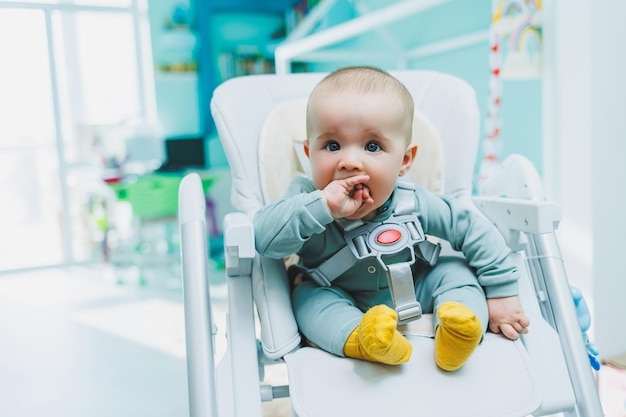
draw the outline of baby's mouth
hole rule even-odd
[[[363,190],[367,192],[367,193],[371,195],[371,190],[367,184],[362,184]]]
[[[352,193],[353,195],[356,191],[361,190],[369,194],[370,189],[369,188],[366,184],[360,183],[358,184],[356,184],[353,188]]]

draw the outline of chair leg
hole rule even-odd
[[[578,321],[566,274],[557,241],[553,232],[547,234],[529,234],[529,247],[532,257],[537,259],[540,266],[543,278],[543,284],[548,294],[552,319],[560,337],[573,388],[577,401],[577,413],[572,416],[602,416],[603,414],[595,380],[588,358],[586,347]]]
[[[251,276],[228,277],[229,308],[228,323],[228,349],[230,353],[230,367],[232,371],[233,385],[233,400],[235,411],[235,417],[262,417],[261,396],[259,379],[257,347],[253,303]]]
[[[207,279],[206,236],[203,221],[191,221],[181,225],[182,265],[184,304],[189,395],[190,417],[217,417],[216,388],[213,343],[213,327],[208,280]]]

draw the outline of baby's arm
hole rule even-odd
[[[489,315],[489,329],[495,333],[502,333],[508,338],[512,340],[516,340],[520,334],[524,334],[528,332],[529,320],[522,307],[518,296],[509,296],[511,297],[491,298],[487,299]]]
[[[322,233],[334,219],[346,217],[354,213],[365,204],[372,204],[373,200],[365,183],[369,180],[369,176],[362,175],[333,181],[322,190],[315,190],[311,182],[301,177],[296,177],[290,184],[285,196],[276,202],[263,207],[256,212],[253,219],[255,230],[255,242],[256,250],[262,255],[278,259],[298,252],[304,244],[312,235]]]
[[[254,214],[253,221],[255,232],[255,244],[257,252],[263,256],[278,259],[298,252],[312,235],[322,233],[330,223],[334,220],[324,202],[320,190],[316,190],[311,182],[303,177],[295,177],[291,182],[286,193],[280,200],[262,207]]]
[[[529,320],[523,310],[518,295],[518,280],[520,273],[510,257],[510,251],[501,235],[493,225],[480,216],[469,206],[449,199],[436,197],[426,192],[417,193],[420,206],[420,218],[425,232],[448,240],[454,249],[462,251],[469,263],[476,271],[479,283],[485,288],[489,313],[489,329],[495,333],[502,333],[510,339],[514,340],[527,331]]]

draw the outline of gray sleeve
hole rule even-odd
[[[434,194],[419,188],[416,192],[418,204],[418,217],[422,223],[425,233],[447,240],[455,250],[462,252],[470,265],[475,269],[479,283],[485,287],[487,298],[493,298],[517,295],[519,291],[517,281],[520,275],[510,256],[511,252],[498,230],[472,207],[465,203]]]
[[[305,243],[312,235],[322,233],[328,224],[334,220],[324,203],[319,190],[315,190],[310,181],[298,176],[291,183],[286,194],[278,201],[262,208],[254,216],[253,221],[255,232],[255,243],[257,252],[264,256],[279,259],[299,251]]]

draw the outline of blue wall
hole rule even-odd
[[[200,134],[200,123],[197,75],[195,71],[165,71],[162,67],[171,64],[193,61],[194,46],[197,42],[194,32],[189,28],[169,29],[165,23],[171,19],[177,5],[189,9],[189,0],[151,0],[149,6],[149,16],[155,74],[155,87],[158,116],[166,137],[189,136],[196,136]]]
[[[521,153],[529,157],[538,169],[542,167],[541,80],[520,81],[504,80],[501,113],[503,121],[501,137],[503,157],[512,153]],[[491,0],[454,0],[414,16],[401,26],[398,39],[403,45],[419,46],[471,33],[488,30],[491,19]],[[213,131],[208,105],[213,91],[218,81],[213,60],[216,46],[214,23],[224,24],[223,18],[213,19],[216,13],[248,12],[279,13],[295,1],[285,0],[275,1],[239,0],[191,0],[201,40],[201,52],[199,56],[200,74],[199,88],[200,94],[200,110],[203,131],[210,137]],[[475,88],[479,107],[484,122],[487,106],[489,78],[489,45],[486,41],[468,47],[428,57],[412,62],[411,67],[441,71],[453,74],[465,80]],[[331,26],[354,16],[346,2],[339,1],[332,14],[324,25]],[[226,166],[226,160],[217,140],[209,140],[213,166]],[[343,45],[362,50],[371,51],[372,43],[356,39]],[[274,30],[275,20],[254,19],[256,25],[261,24],[260,32]],[[329,70],[346,63],[336,64],[309,64],[310,70]],[[379,65],[387,69],[394,69],[392,64],[374,59],[367,64]],[[250,25],[249,19],[243,19],[240,23],[244,29]],[[369,3],[379,8],[385,4],[377,4],[373,0]],[[477,163],[483,158],[480,148]],[[236,26],[238,18],[234,18],[235,22],[230,24]],[[371,55],[375,57],[375,49]]]

